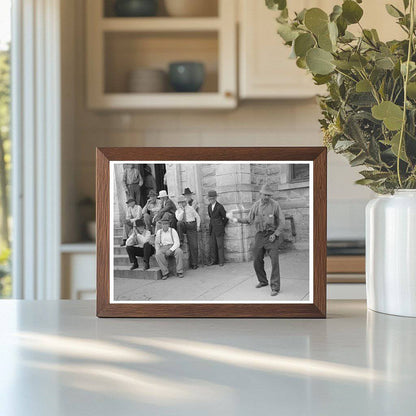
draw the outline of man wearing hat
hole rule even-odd
[[[132,230],[134,225],[135,221],[142,218],[142,208],[136,202],[133,198],[129,198],[126,202],[127,206],[126,213],[126,218],[124,222],[123,231],[123,242],[121,245],[122,247],[126,245],[126,241]]]
[[[169,214],[165,213],[161,220],[162,228],[157,231],[155,239],[155,245],[156,253],[155,257],[162,273],[162,280],[169,278],[168,261],[168,257],[174,256],[176,261],[176,268],[178,277],[183,278],[183,252],[180,247],[180,240],[177,231],[169,226],[171,219]]]
[[[167,190],[161,190],[159,193],[158,197],[160,200],[161,204],[161,208],[157,214],[154,221],[156,222],[161,220],[166,215],[168,215],[170,219],[170,227],[175,228],[176,228],[176,216],[175,218],[176,207],[175,203],[170,199],[166,191]]]
[[[199,215],[196,211],[188,202],[184,196],[180,196],[178,199],[178,204],[179,206],[175,214],[177,221],[177,228],[180,241],[183,244],[184,234],[186,232],[189,249],[191,269],[198,269],[198,232],[200,228],[200,224],[201,220]]]
[[[189,187],[185,188],[183,195],[185,198],[188,204],[194,208],[196,212],[199,212],[199,206],[197,201],[193,197],[194,193],[188,188]]]
[[[153,246],[149,242],[151,236],[150,231],[146,230],[144,221],[140,219],[135,222],[133,230],[126,242],[126,249],[129,256],[130,262],[132,265],[130,269],[131,270],[137,269],[138,267],[137,257],[142,257],[144,262],[144,270],[150,269],[149,262],[151,255],[153,255],[155,251]]]
[[[260,193],[260,199],[254,203],[250,211],[247,219],[238,219],[239,223],[254,224],[256,231],[255,240],[253,249],[254,261],[254,268],[259,282],[255,288],[260,288],[269,284],[264,267],[264,258],[266,251],[270,255],[272,270],[270,279],[271,291],[271,296],[276,296],[280,290],[280,279],[279,256],[278,252],[279,240],[278,238],[285,226],[285,217],[278,202],[272,199],[273,191],[267,184],[262,186]]]
[[[155,218],[162,207],[161,202],[157,197],[158,194],[153,190],[150,190],[148,194],[149,198],[146,204],[143,209],[143,215],[144,221],[146,225],[147,230],[152,231],[152,226],[154,223]]]
[[[123,183],[127,197],[135,200],[138,205],[140,204],[140,197],[141,187],[143,184],[143,179],[140,172],[138,165],[132,164],[126,164],[124,167],[123,179]]]
[[[211,189],[208,193],[208,199],[209,203],[208,208],[208,214],[210,219],[209,228],[209,232],[210,238],[209,242],[210,250],[210,261],[208,265],[218,264],[223,267],[225,261],[224,254],[224,241],[225,227],[228,222],[228,218],[226,216],[226,212],[223,206],[217,200],[217,192]]]

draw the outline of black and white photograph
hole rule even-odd
[[[312,210],[312,162],[194,162],[185,161],[171,162],[112,161],[110,165],[110,217],[112,224],[110,228],[110,303],[179,302],[199,303],[216,302],[241,303],[252,302],[313,303]]]

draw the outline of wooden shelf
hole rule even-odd
[[[134,32],[163,32],[176,31],[180,32],[199,31],[218,31],[221,25],[221,21],[218,17],[195,18],[182,18],[160,17],[153,18],[103,18],[98,21],[99,29],[106,31],[112,31],[123,32],[127,31]]]

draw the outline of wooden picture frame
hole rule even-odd
[[[97,297],[96,312],[98,317],[172,317],[259,318],[326,318],[326,248],[327,202],[326,192],[327,180],[327,150],[323,147],[201,147],[171,148],[148,147],[144,148],[96,148],[96,183],[97,253]],[[310,162],[312,167],[311,183],[313,191],[310,196],[312,217],[311,222],[313,240],[310,248],[313,267],[310,265],[313,287],[311,301],[307,303],[279,303],[275,302],[259,303],[254,301],[249,303],[237,303],[229,302],[217,303],[209,302],[193,303],[181,302],[115,303],[110,300],[110,281],[112,274],[110,267],[110,228],[114,226],[110,222],[110,186],[112,182],[110,175],[110,163],[124,161],[154,161],[178,163],[188,161],[222,163],[236,161],[259,164],[272,161],[286,163]]]

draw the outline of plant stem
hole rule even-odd
[[[400,158],[402,153],[402,149],[405,129],[406,125],[406,119],[407,97],[407,86],[409,78],[409,70],[413,47],[414,25],[414,4],[415,0],[410,0],[410,25],[408,46],[408,50],[406,64],[406,69],[404,79],[404,84],[403,88],[404,92],[404,107],[403,109],[402,124],[400,132],[400,137],[398,150],[397,163],[397,172],[398,180],[400,188],[403,188],[400,170]]]

